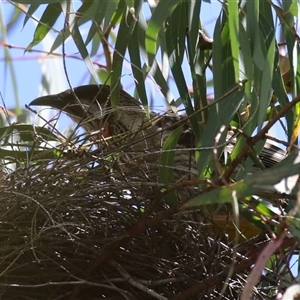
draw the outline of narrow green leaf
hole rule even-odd
[[[188,36],[189,56],[190,62],[196,62],[196,55],[199,50],[198,48],[199,44],[199,33],[200,21],[199,17],[201,10],[201,1],[192,0],[189,4],[188,15]]]
[[[251,206],[252,204],[255,208],[255,212],[256,210],[259,214],[260,213],[269,218],[274,216],[275,215],[276,215],[272,209],[274,209],[275,208],[271,206],[273,205],[268,201],[263,200],[263,201],[260,199],[251,199]],[[251,213],[251,211],[248,210],[248,213]]]
[[[293,64],[296,66],[295,74],[297,74],[296,79],[295,77],[296,85],[296,94],[299,94],[300,92],[300,75],[299,77],[300,71],[300,47],[298,43],[295,46],[295,52],[296,52],[294,57],[294,61],[296,64],[297,65]]]
[[[61,12],[60,4],[58,3],[50,3],[46,8],[34,33],[33,41],[30,43],[26,49],[26,51],[28,51],[41,42],[52,28],[59,16],[60,16]]]
[[[88,46],[90,42],[92,42],[91,45],[90,56],[92,57],[99,54],[101,51],[101,49],[102,43],[101,43],[103,36],[101,36],[102,32],[99,30],[99,26],[98,23],[94,22],[93,22],[89,30],[87,37],[85,41],[85,45]]]
[[[89,21],[93,20],[99,14],[95,13],[99,10],[98,6],[100,5],[97,1],[95,2],[85,1],[82,5],[77,11],[76,14],[76,18],[77,26],[79,27]],[[51,53],[60,46],[61,46],[64,41],[71,35],[71,32],[66,30],[62,29],[56,38],[51,48],[50,53]],[[102,8],[104,5],[103,3]],[[88,44],[88,42],[85,43]]]
[[[133,8],[134,8],[134,0],[125,0],[126,4],[128,8],[128,9]]]
[[[13,162],[18,161],[18,163],[21,161],[25,161],[39,159],[37,160],[46,159],[55,159],[61,156],[62,154],[60,151],[58,152],[51,149],[49,150],[45,150],[44,148],[40,148],[43,150],[23,151],[10,150],[2,149],[0,147],[0,159],[5,159],[5,160]]]
[[[100,82],[104,83],[108,85],[111,85],[110,79],[111,77],[111,73],[109,72],[105,69],[104,68],[100,68],[97,72],[100,80]]]
[[[247,32],[249,37],[249,41],[251,46],[252,53],[254,52],[255,44],[258,34],[259,14],[259,1],[248,1],[247,4],[247,16],[246,20],[247,24]],[[260,45],[260,41],[258,40],[259,41],[259,45]]]
[[[111,1],[106,1],[105,5],[106,11],[104,11],[102,12],[102,9],[100,9],[100,14],[104,12],[103,32],[107,32],[106,31],[111,25],[115,26],[118,19],[119,20],[120,20],[123,13],[124,6],[124,2],[119,0],[109,0]],[[101,3],[102,5],[102,0]]]
[[[245,176],[245,181],[249,182],[251,185],[259,190],[264,190],[268,189],[274,190],[278,190],[276,186],[282,181],[287,178],[296,174],[299,178],[300,170],[300,157],[297,152],[293,152],[287,157],[275,166],[271,168],[267,169],[263,171],[258,174],[253,174]],[[282,193],[289,193],[286,191],[279,191]]]
[[[251,195],[255,192],[252,186],[244,181],[240,181],[227,187],[221,187],[200,195],[192,199],[185,204],[180,208],[183,210],[188,208],[197,207],[202,205],[215,204],[228,203],[232,203],[234,197],[240,199]]]
[[[93,21],[88,33],[87,36],[85,43],[86,47],[92,40],[93,44],[93,47],[91,52],[91,56],[93,56],[98,50],[100,48],[102,36],[99,35],[102,22],[105,17],[107,18],[110,16],[110,12],[108,9],[109,4],[114,1],[109,2],[107,1],[94,1],[90,7],[85,11],[83,8],[78,10],[78,13],[82,13],[83,17],[78,20],[78,26],[80,26],[87,21],[93,20],[91,21]],[[112,15],[114,11],[112,11],[111,14]]]
[[[145,73],[142,69],[140,55],[139,45],[140,41],[139,32],[138,26],[136,26],[131,36],[131,40],[128,46],[128,50],[131,62],[131,65],[134,76],[136,83],[136,87],[140,98],[144,107],[148,107],[148,103],[145,85]]]
[[[248,36],[242,22],[240,22],[239,35],[239,39],[242,55],[245,75],[247,80],[250,81],[250,85],[252,83],[254,76],[254,71],[252,57],[250,44]]]
[[[299,76],[300,78],[299,73],[297,75],[297,70],[299,70],[299,65],[297,49],[299,52],[299,47],[296,47],[294,38],[294,34],[292,34],[286,26],[283,26],[284,30],[283,30],[285,37],[287,45],[288,54],[291,68],[290,69],[290,78],[289,83],[291,86],[291,93],[293,98],[297,96],[297,85],[299,88],[299,81],[300,83]],[[298,60],[298,67],[296,64]]]
[[[281,72],[279,67],[275,68],[277,69],[274,69],[273,80],[272,87],[274,91],[274,93],[280,104],[283,106],[289,102],[289,100],[285,89],[283,80]],[[278,60],[278,54],[277,55],[277,62]],[[276,51],[278,52],[278,50]],[[292,121],[291,119],[290,121]]]
[[[90,56],[83,40],[79,29],[76,20],[76,14],[72,5],[68,6],[64,4],[66,3],[61,3],[62,10],[63,10],[65,15],[70,17],[69,18],[69,30],[78,49],[89,71],[93,78],[96,83],[98,82],[98,77],[95,69]]]
[[[240,199],[253,195],[258,192],[263,190],[265,193],[266,189],[272,191],[277,190],[278,184],[284,179],[296,175],[299,177],[300,169],[300,156],[294,153],[273,167],[259,173],[247,175],[245,179],[225,187],[221,187],[200,195],[192,199],[182,206],[181,209],[184,209],[209,204],[230,203],[233,201],[233,197]],[[280,191],[281,193],[285,193],[287,191]]]
[[[216,23],[214,31],[213,46],[213,50],[212,52],[214,65],[213,63],[213,69],[214,91],[214,95],[215,99],[217,99],[222,96],[223,92],[222,84],[223,80],[223,75],[220,71],[222,67],[223,60],[222,55],[222,41],[221,37],[222,31],[221,16],[219,16]]]
[[[28,4],[37,4],[37,1],[39,5],[44,4],[51,4],[61,2],[61,0],[37,0],[39,1],[35,0],[15,0],[13,1],[17,3]]]
[[[34,12],[41,6],[37,4],[32,4],[28,9],[28,10],[24,19],[23,25],[23,29],[24,28],[29,19],[33,16]]]
[[[198,170],[201,175],[207,168],[208,164],[212,161],[213,150],[215,145],[215,140],[216,136],[219,132],[222,125],[229,124],[233,118],[241,104],[243,100],[243,91],[235,91],[224,98],[224,100],[217,104],[211,106],[208,113],[209,117],[206,125],[203,130],[203,134],[199,138],[199,147],[200,157],[198,161]],[[225,147],[224,143],[226,134],[224,131],[224,136],[218,142],[219,146],[217,150],[219,154]]]
[[[297,1],[291,0],[290,1],[286,1],[290,3],[290,5],[288,10],[294,17],[298,17],[298,6]],[[285,0],[284,2],[286,2]]]
[[[118,32],[113,59],[111,82],[112,89],[111,98],[111,102],[113,106],[117,105],[119,100],[119,96],[120,84],[119,86],[122,71],[122,67],[125,54],[131,36],[136,24],[137,20],[133,18],[132,14],[127,14],[127,8],[125,3],[121,2],[119,8],[122,3],[123,15]],[[137,7],[136,5],[135,9],[138,15],[141,8],[141,2],[137,3]]]
[[[285,218],[288,222],[289,227],[288,225],[289,230],[293,236],[297,239],[298,239],[298,243],[300,240],[300,219],[298,215],[298,217],[292,216],[288,216]],[[295,295],[291,295],[292,298],[285,298],[288,299],[295,299],[294,296]],[[297,292],[299,292],[300,288],[298,288]]]
[[[162,73],[158,63],[155,59],[152,65],[150,73],[153,77],[160,88],[162,93],[167,101],[168,104],[170,104],[172,100],[174,100],[171,94],[168,83],[167,82]]]
[[[187,18],[189,23],[188,27],[187,44],[188,55],[189,63],[190,70],[193,82],[193,87],[194,109],[198,110],[208,105],[206,94],[206,85],[207,81],[206,76],[206,72],[203,71],[205,67],[206,60],[205,59],[205,51],[200,50],[199,45],[199,27],[201,26],[199,16],[200,15],[201,1],[190,1],[189,5],[188,14]],[[207,120],[207,110],[200,112],[198,122],[200,124],[205,124]],[[201,134],[201,131],[198,133]]]
[[[261,36],[259,29],[259,1],[250,1],[248,2],[247,3],[247,10],[248,16],[246,20],[247,20],[247,31],[249,38],[250,46],[252,51],[253,59],[254,64],[255,62],[256,67],[260,69],[260,68],[264,66],[265,58],[264,56],[261,48],[262,48],[260,36]]]
[[[34,142],[38,136],[44,140],[49,141],[58,141],[58,137],[49,130],[47,128],[41,127],[37,127],[32,125],[26,124],[12,124],[12,125],[0,128],[0,140],[4,140],[8,138],[12,135],[14,134],[18,134],[20,136],[20,140],[24,142]]]
[[[222,20],[221,15],[218,20],[216,25],[214,34],[213,51],[213,63],[214,89],[215,99],[222,97],[226,92],[236,84],[231,50],[230,39],[230,35],[229,28],[227,20],[224,25],[221,24]]]
[[[232,55],[234,71],[235,75],[235,82],[239,82],[240,75],[239,60],[239,49],[240,45],[239,36],[239,5],[238,1],[228,1],[228,11],[229,15],[228,20],[230,36],[230,42]]]
[[[139,41],[138,39],[139,44],[140,54],[143,59],[146,63],[148,65],[147,59],[148,60],[147,54],[145,48],[146,33],[147,23],[145,16],[142,9],[141,9],[138,18],[139,16],[139,20],[137,24],[136,24],[138,31]],[[150,69],[149,67],[149,69],[148,72]]]
[[[169,61],[173,76],[183,104],[185,108],[187,115],[193,114],[194,110],[192,104],[185,77],[182,67],[182,63],[185,51],[185,34],[186,30],[185,26],[181,26],[184,24],[188,24],[187,15],[187,3],[181,3],[181,5],[178,5],[168,20],[168,24],[167,28],[165,32],[165,39],[166,45]],[[200,135],[199,134],[198,119],[195,114],[190,120],[193,130],[196,136]]]
[[[155,10],[150,19],[146,33],[146,49],[148,56],[149,65],[151,66],[153,64],[156,53],[157,47],[158,34],[160,30],[164,27],[164,24],[166,20],[172,13],[175,9],[180,2],[181,4],[181,0],[160,0]]]
[[[291,29],[292,27],[293,29],[295,22],[295,21],[294,17],[298,17],[297,13],[298,9],[297,1],[291,0],[286,0],[282,2],[283,11],[284,11],[283,15],[285,20]]]
[[[175,151],[171,151],[175,149],[176,149],[177,144],[180,137],[182,133],[183,128],[181,127],[177,127],[166,140],[162,148],[162,153],[160,157],[159,178],[159,182],[167,184],[174,183],[174,165]],[[178,203],[175,190],[170,192],[164,198],[167,204],[171,206],[175,205]]]
[[[261,84],[259,100],[260,99],[259,105],[258,118],[258,124],[259,128],[262,126],[265,121],[265,117],[267,109],[270,103],[271,98],[273,93],[272,86],[274,63],[275,51],[275,38],[273,38],[272,42],[269,48],[266,59],[265,64],[262,75],[262,79]]]

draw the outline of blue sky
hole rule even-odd
[[[12,48],[6,48],[2,46],[0,57],[0,70],[1,74],[0,89],[2,96],[8,108],[14,108],[18,100],[22,108],[41,93],[41,82],[42,78],[41,63],[44,69],[44,75],[48,74],[54,82],[51,86],[55,93],[63,90],[68,87],[62,68],[62,59],[52,58],[47,57],[46,53],[30,52],[24,52],[24,49],[31,43],[36,24],[33,20],[29,20],[23,28],[24,14],[16,24],[3,42],[13,46]],[[73,86],[83,85],[88,83],[90,77],[84,62],[70,58],[66,59],[68,75]],[[201,20],[206,31],[212,36],[213,34],[214,22],[220,11],[221,5],[216,1],[211,4],[203,2],[201,12]],[[134,85],[129,64],[125,62],[122,82],[125,88],[132,94]],[[0,3],[0,12],[5,24],[9,24],[13,7],[10,3],[4,1]],[[50,48],[56,36],[56,32],[50,32],[48,39],[42,43],[32,49],[45,51]],[[72,41],[67,41],[66,52],[67,54],[79,56],[77,49]],[[12,70],[5,60],[4,55],[4,51],[8,51],[12,59]],[[42,5],[40,9],[36,11],[35,16],[39,19],[46,5]],[[17,88],[17,95],[14,94],[13,85],[13,75],[16,79]],[[62,27],[62,19],[53,27],[59,31]],[[87,27],[81,27],[83,34],[87,32]],[[73,3],[79,7],[80,1]],[[52,68],[59,68],[58,71],[54,72]],[[61,53],[61,49],[58,49],[54,52]],[[59,80],[57,74],[61,74]],[[175,91],[174,97],[178,96]],[[45,66],[47,60],[49,65]],[[100,57],[99,61],[104,62]],[[158,100],[163,102],[163,99]],[[158,106],[163,105],[159,103]]]

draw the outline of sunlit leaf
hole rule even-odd
[[[117,105],[119,100],[120,80],[125,52],[128,46],[129,41],[135,27],[137,20],[132,17],[132,15],[126,13],[127,9],[125,3],[121,4],[120,2],[118,10],[121,7],[123,10],[123,14],[119,29],[119,33],[117,37],[113,58],[111,82],[112,87],[111,100],[113,106]],[[137,15],[141,8],[141,3],[138,3],[139,5],[135,7]]]
[[[155,10],[150,19],[146,33],[146,49],[148,56],[149,65],[151,66],[154,60],[155,55],[157,50],[157,45],[158,35],[159,31],[163,28],[164,23],[166,20],[174,10],[176,7],[181,1],[179,0],[160,0]]]
[[[37,140],[35,139],[41,138],[42,140],[49,141],[58,141],[58,137],[49,130],[47,128],[41,127],[36,127],[32,125],[26,124],[12,124],[12,125],[5,127],[1,127],[0,130],[0,140],[6,139],[10,137],[10,136],[14,134],[18,134],[20,138],[21,141],[33,142]]]
[[[254,194],[262,190],[268,190],[272,191],[277,190],[276,186],[285,178],[296,175],[299,177],[300,171],[300,157],[295,153],[288,157],[280,163],[273,167],[267,170],[262,171],[258,174],[251,174],[246,176],[244,180],[234,183],[228,186],[220,187],[206,193],[204,193],[192,199],[182,206],[182,209],[187,208],[209,204],[232,203],[234,196],[238,199],[244,198]],[[286,193],[291,192],[283,187],[284,188],[278,192],[282,193]]]
[[[24,19],[23,25],[23,29],[24,28],[29,19],[33,16],[34,12],[39,8],[39,5],[37,4],[32,4],[28,9],[27,13]]]
[[[229,1],[228,4],[228,12],[230,17],[228,18],[230,37],[230,41],[232,56],[234,69],[235,77],[235,82],[239,82],[240,77],[239,56],[239,48],[240,44],[239,39],[239,7],[238,2],[234,1]]]
[[[97,16],[94,16],[99,14],[95,13],[98,11],[98,7],[100,4],[95,1],[94,2],[90,1],[84,1],[80,8],[77,10],[76,15],[76,20],[78,27],[79,27],[89,21],[94,19]],[[54,50],[58,48],[63,42],[67,40],[67,39],[71,34],[71,32],[67,30],[62,30],[57,36],[57,37],[52,46],[50,52],[54,52]],[[104,5],[106,4],[102,4],[102,8]],[[88,35],[89,39],[91,38]],[[88,44],[88,42],[85,43]]]
[[[159,179],[161,183],[165,183],[167,184],[174,183],[174,159],[176,154],[176,147],[181,134],[183,129],[182,127],[179,127],[173,131],[171,135],[167,138],[163,146],[162,151],[160,158]],[[165,197],[165,201],[171,206],[176,205],[178,202],[175,191],[170,191]]]
[[[35,6],[38,2],[39,6],[41,4],[51,4],[59,2],[61,2],[61,0],[15,0],[13,1],[17,3],[28,4],[35,4]]]
[[[265,120],[265,115],[271,99],[273,91],[271,88],[274,63],[275,49],[275,39],[273,39],[273,41],[270,46],[268,51],[264,69],[262,73],[262,78],[260,92],[260,102],[258,116],[258,126],[262,126],[262,125]]]
[[[70,11],[68,11],[68,6],[66,6],[62,4],[62,9],[64,12],[66,16],[67,14],[70,18],[69,19],[69,30],[78,49],[88,69],[96,83],[98,83],[98,77],[94,66],[88,51],[82,37],[80,30],[79,30],[74,9],[71,5],[70,7]]]
[[[44,12],[34,33],[33,41],[30,43],[26,49],[27,51],[31,49],[42,41],[50,31],[57,20],[61,13],[60,3],[50,3],[46,8]]]
[[[145,73],[142,68],[141,63],[139,46],[137,42],[135,42],[139,40],[139,31],[138,27],[136,27],[131,36],[131,41],[128,46],[128,49],[132,64],[132,69],[134,76],[136,80],[136,86],[138,93],[143,105],[146,107],[148,106],[148,102],[147,97],[145,85]]]

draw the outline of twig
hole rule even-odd
[[[130,275],[121,265],[114,261],[111,261],[110,264],[116,268],[124,279],[130,284],[135,287],[141,290],[152,297],[156,299],[162,300],[166,300],[169,298],[166,298],[153,291],[153,290],[148,288],[142,284],[132,278]]]

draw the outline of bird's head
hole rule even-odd
[[[113,128],[113,132],[109,132],[111,131],[110,125],[114,124],[118,124],[124,128],[118,128],[127,131],[140,127],[146,116],[142,107],[138,101],[122,90],[120,91],[119,104],[117,107],[112,107],[110,100],[111,90],[109,86],[105,85],[84,85],[53,95],[42,96],[32,101],[29,105],[32,106],[49,106],[60,110],[68,114],[71,118],[88,132],[102,130],[104,137],[115,134],[117,130],[117,128]]]

